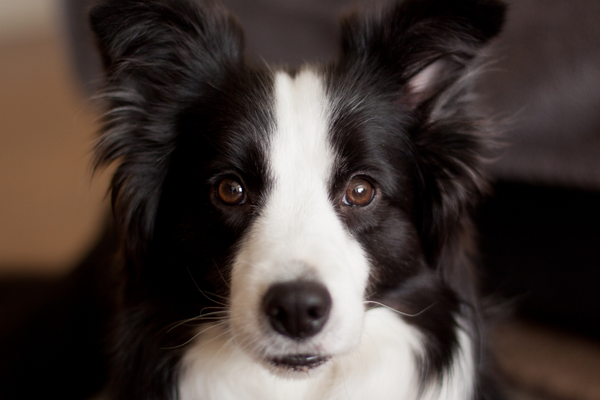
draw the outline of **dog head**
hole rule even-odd
[[[293,71],[250,65],[243,59],[243,34],[233,17],[218,5],[187,0],[103,1],[90,14],[102,55],[107,76],[105,95],[110,107],[97,148],[98,165],[120,160],[112,185],[113,207],[122,233],[130,280],[127,291],[131,298],[167,302],[171,308],[199,309],[223,302],[227,332],[246,353],[277,373],[304,371],[357,347],[368,302],[374,299],[416,312],[434,300],[433,286],[444,284],[444,259],[455,259],[468,222],[467,215],[483,188],[479,167],[483,144],[476,124],[465,108],[469,72],[479,51],[502,27],[504,6],[495,0],[407,0],[380,7],[363,16],[352,14],[343,21],[340,58],[329,65],[306,66]]]

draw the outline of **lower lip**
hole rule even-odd
[[[279,357],[270,359],[270,363],[274,366],[278,368],[284,368],[299,372],[306,372],[319,366],[327,362],[331,358],[326,356],[306,355],[299,354],[301,355],[294,355],[283,357]]]

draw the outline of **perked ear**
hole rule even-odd
[[[413,144],[418,174],[417,202],[422,211],[418,223],[428,263],[438,265],[442,253],[453,246],[445,246],[465,232],[464,226],[469,220],[465,215],[477,202],[485,185],[480,166],[485,146],[479,122],[471,117],[465,108],[469,93],[468,74],[478,55],[488,42],[499,33],[504,23],[506,7],[500,0],[407,0],[394,2],[364,18],[354,13],[342,23],[342,63],[352,66],[353,75],[364,76],[371,83],[392,94],[400,109],[411,114],[412,125],[408,128]]]
[[[102,134],[96,146],[96,166],[106,165],[118,159],[120,163],[113,177],[111,188],[114,214],[123,233],[127,255],[135,261],[143,253],[144,247],[151,238],[155,216],[171,153],[175,144],[175,113],[181,106],[217,86],[221,80],[226,79],[227,71],[241,67],[243,51],[243,33],[238,24],[226,10],[210,1],[174,0],[106,0],[97,2],[90,12],[90,20],[104,64],[106,83],[102,96],[107,101],[108,111],[104,117]]]
[[[479,51],[488,41],[499,33],[504,22],[505,5],[498,0],[407,0],[393,3],[391,6],[381,7],[365,18],[356,13],[352,14],[342,21],[342,56],[356,61],[364,68],[378,70],[386,79],[403,86],[405,94],[415,105],[431,97],[457,77],[462,69],[477,55]]]
[[[109,79],[116,79],[124,75],[152,85],[164,83],[173,84],[178,79],[186,79],[186,74],[192,71],[209,74],[228,64],[237,63],[241,60],[243,48],[243,33],[234,18],[223,8],[211,1],[175,0],[106,0],[97,2],[90,12],[90,22],[97,39],[98,46],[102,56],[106,73]],[[201,68],[197,70],[188,65],[190,62]]]

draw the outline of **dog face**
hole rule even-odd
[[[398,194],[409,190],[405,170],[409,163],[397,154],[406,153],[406,138],[391,142],[395,133],[386,129],[398,119],[384,117],[386,104],[380,93],[347,99],[333,89],[336,71],[304,69],[293,75],[282,71],[272,75],[248,74],[243,85],[247,107],[240,107],[230,92],[221,98],[211,97],[211,104],[194,104],[181,121],[180,143],[167,178],[166,207],[159,209],[159,232],[170,232],[164,240],[159,236],[155,242],[167,249],[170,264],[187,266],[202,289],[228,299],[231,335],[259,360],[275,371],[291,372],[302,367],[317,365],[356,346],[362,333],[367,286],[378,279],[387,260],[402,261],[395,273],[409,276],[419,269],[409,261],[419,257],[414,246],[416,231]],[[189,258],[191,251],[205,247],[209,259]],[[178,178],[190,175],[203,184],[193,187]],[[301,307],[306,318],[290,316]],[[171,237],[186,237],[185,248]],[[213,127],[214,121],[226,121],[227,126]],[[370,257],[380,264],[380,269],[372,267]],[[198,267],[213,262],[203,271]]]
[[[186,0],[114,1],[105,1],[92,10],[91,18],[108,75],[106,94],[110,109],[97,150],[99,164],[122,159],[113,179],[113,206],[122,230],[129,282],[125,290],[124,313],[135,309],[139,316],[126,318],[124,330],[149,332],[184,319],[200,320],[210,306],[223,318],[219,328],[235,347],[276,374],[300,375],[354,350],[361,342],[366,310],[377,304],[416,314],[438,303],[427,318],[411,321],[430,342],[431,368],[447,366],[458,340],[454,332],[461,297],[470,298],[469,271],[461,270],[469,211],[483,187],[478,165],[483,145],[475,124],[464,108],[466,74],[479,49],[501,30],[504,6],[495,1],[409,0],[378,9],[363,17],[353,13],[342,25],[342,56],[334,63],[295,70],[274,70],[248,65],[243,59],[242,31],[232,17],[219,6]],[[204,324],[173,337],[163,333],[156,346],[181,349],[206,328]],[[132,352],[144,345],[130,342]],[[150,368],[140,364],[139,368],[152,375]]]

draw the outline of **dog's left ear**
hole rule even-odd
[[[342,52],[341,65],[345,65],[351,75],[378,87],[386,93],[390,93],[399,110],[413,116],[409,134],[413,143],[418,174],[417,203],[421,210],[418,225],[427,259],[431,265],[436,265],[447,243],[457,238],[463,230],[460,225],[468,220],[463,216],[478,200],[485,182],[480,174],[480,160],[485,146],[478,128],[465,110],[465,100],[469,91],[468,79],[470,68],[484,46],[499,33],[504,22],[506,6],[499,0],[404,0],[380,9],[365,18],[355,13],[342,21]]]

